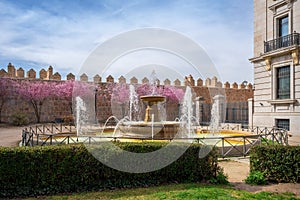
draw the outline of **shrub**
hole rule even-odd
[[[245,181],[247,184],[256,185],[265,185],[267,183],[263,173],[262,173],[258,171],[254,171],[250,173],[248,177],[247,177]]]
[[[198,153],[201,147],[200,145],[196,144],[190,146],[184,154],[177,160],[168,166],[157,171],[146,173],[134,174],[118,171],[108,167],[97,160],[89,153],[83,145],[66,145],[39,147],[31,147],[33,148],[24,147],[8,148],[0,147],[0,197],[13,197],[34,196],[61,193],[65,193],[106,189],[123,188],[154,185],[176,182],[180,183],[185,182],[199,182],[205,180],[209,180],[217,174],[217,153],[216,148],[212,151],[204,158],[199,158]],[[149,152],[154,151],[162,147],[165,143],[118,143],[117,145],[126,150],[134,152]],[[110,159],[108,154],[107,159]]]
[[[220,184],[225,185],[229,183],[228,180],[228,176],[224,174],[223,169],[220,168],[218,171],[216,176],[211,178],[209,182],[213,184]]]
[[[16,113],[12,115],[12,124],[16,126],[22,126],[28,124],[28,120],[26,114],[19,112],[17,113]]]
[[[74,124],[74,119],[73,115],[67,115],[63,117],[63,122],[65,123]]]
[[[257,171],[263,173],[267,181],[274,182],[289,182],[300,183],[300,146],[286,146],[276,145],[274,146],[256,146],[251,149],[250,158],[250,172],[255,172]]]

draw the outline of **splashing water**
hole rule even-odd
[[[136,117],[136,113],[138,112],[138,107],[139,101],[138,96],[133,85],[130,85],[130,96],[128,97],[130,97],[129,101],[130,99],[129,108],[129,120],[132,121],[137,119],[133,119]]]
[[[158,78],[157,78],[155,70],[153,70],[150,76],[151,78],[152,93],[151,95],[157,95],[156,89],[158,85]]]
[[[77,135],[78,137],[81,133],[82,135],[82,126],[86,120],[86,106],[84,102],[81,97],[77,96],[75,99],[76,103],[76,127]]]
[[[125,122],[130,122],[129,117],[125,116],[127,117],[125,117],[118,121],[117,125],[116,126],[112,135],[114,137],[118,136],[116,135],[118,130],[120,130],[119,127],[121,125]]]
[[[220,120],[219,118],[218,103],[219,102],[215,101],[212,106],[211,113],[211,119],[209,127],[211,133],[216,134],[214,133],[218,133],[219,127],[219,120]]]
[[[220,95],[216,95],[213,99],[214,99],[214,102],[212,106],[211,113],[211,119],[209,127],[211,133],[214,134],[219,132],[219,128],[221,121],[221,112],[222,114],[221,104],[224,97],[225,96]]]
[[[198,123],[199,125],[200,119],[200,101],[198,101],[200,100],[196,101],[196,120]]]
[[[116,116],[110,116],[105,122],[103,126],[103,128],[101,133],[103,136],[104,131],[107,126],[108,122],[112,119],[115,120],[116,124],[117,122],[118,124],[119,120]]]
[[[183,99],[183,103],[181,111],[183,117],[182,117],[181,121],[183,122],[183,126],[186,126],[188,130],[188,137],[190,137],[191,136],[192,128],[193,109],[192,102],[192,95],[191,88],[187,86],[186,91]]]

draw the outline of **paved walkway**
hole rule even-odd
[[[289,145],[298,146],[300,146],[300,135],[294,135],[291,137],[289,137]]]
[[[1,146],[9,147],[18,146],[20,141],[21,141],[22,137],[22,129],[25,127],[20,127],[8,126],[4,124],[0,124],[0,146]]]

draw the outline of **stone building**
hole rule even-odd
[[[300,28],[300,0],[254,0],[254,56],[250,60],[254,66],[254,99],[250,104],[253,109],[249,125],[270,127],[275,126],[288,129],[293,134],[300,135],[300,70],[299,60]]]

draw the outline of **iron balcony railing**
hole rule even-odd
[[[295,45],[300,45],[300,34],[298,33],[293,33],[291,34],[277,38],[276,39],[265,42],[264,43],[264,51],[265,53],[273,51],[278,49]]]

